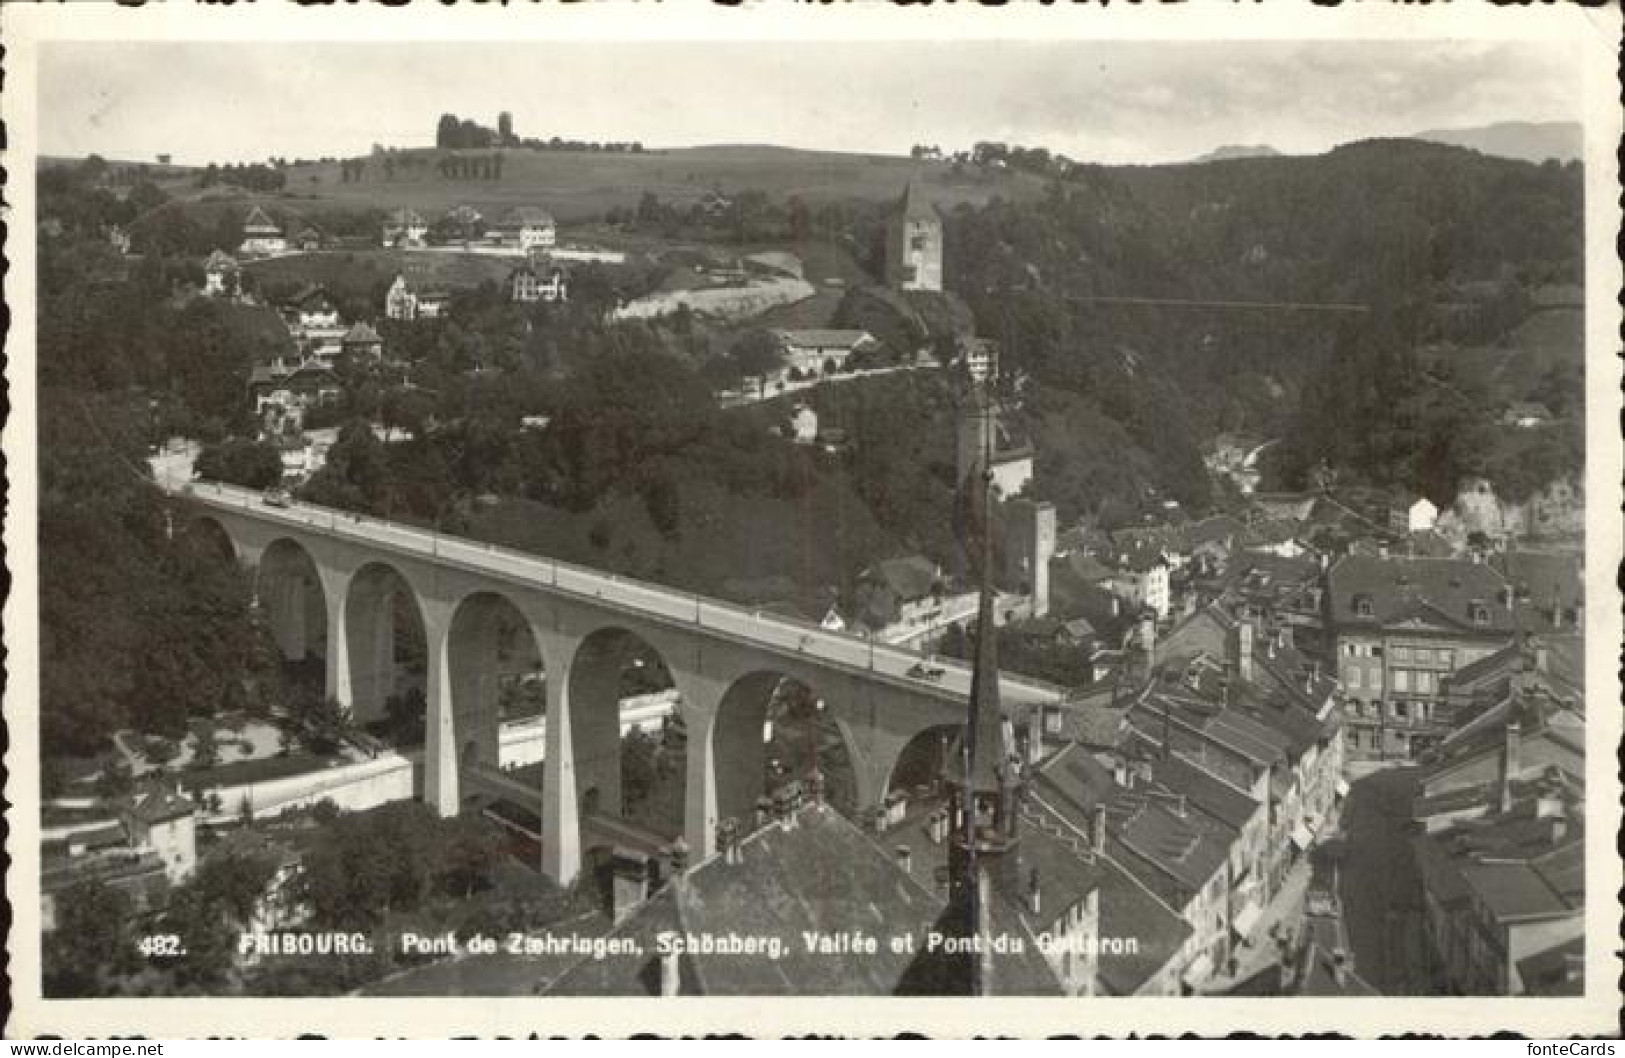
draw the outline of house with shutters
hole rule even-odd
[[[1512,585],[1491,565],[1467,559],[1413,558],[1349,555],[1334,564],[1326,575],[1325,608],[1326,635],[1344,691],[1349,759],[1402,763],[1437,745],[1449,729],[1448,713],[1441,700],[1442,684],[1451,674],[1510,645],[1518,628]]]
[[[507,211],[487,237],[506,247],[512,247],[526,253],[535,250],[550,250],[557,244],[557,226],[554,218],[547,210],[533,206],[518,206]]]
[[[540,270],[526,263],[515,269],[509,276],[508,283],[511,299],[517,303],[552,302],[565,302],[569,296],[567,278],[563,269],[556,267]]]

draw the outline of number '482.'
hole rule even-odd
[[[140,937],[137,943],[138,952],[150,958],[173,957],[184,955],[185,951],[178,936],[174,934],[159,934]]]

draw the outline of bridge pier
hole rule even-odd
[[[354,699],[352,683],[352,670],[346,626],[344,617],[350,579],[335,572],[321,570],[321,576],[326,612],[325,693],[328,698],[337,701],[347,712],[351,711]]]
[[[424,620],[427,660],[425,695],[427,702],[423,799],[440,817],[454,817],[461,808],[458,776],[458,763],[453,692],[451,684],[449,615],[435,612],[445,607],[425,602]]]
[[[581,869],[580,819],[573,751],[569,695],[571,646],[558,643],[556,637],[545,637],[554,641],[543,646],[546,668],[546,741],[543,790],[543,855],[542,870],[560,886],[567,886],[574,882]]]

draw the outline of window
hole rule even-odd
[[[1397,669],[1392,672],[1393,683],[1393,687],[1396,691],[1403,692],[1408,692],[1410,689],[1410,671],[1405,669]]]
[[[1400,700],[1396,700],[1391,703],[1391,714],[1394,719],[1408,719],[1408,712],[1407,703]]]
[[[1454,651],[1447,649],[1439,649],[1437,652],[1438,663],[1445,668],[1453,668],[1454,656]]]
[[[1384,648],[1379,645],[1374,645],[1368,649],[1370,649],[1370,657],[1380,658],[1384,656]]]
[[[1428,694],[1432,694],[1435,688],[1434,683],[1434,674],[1429,671],[1419,671],[1415,673],[1416,692]]]
[[[1354,599],[1354,606],[1357,616],[1367,617],[1372,616],[1373,610],[1371,597],[1364,595],[1356,595]]]
[[[916,233],[910,237],[910,249],[914,251],[923,251],[928,248],[929,240],[928,235],[921,233]]]
[[[1407,662],[1411,660],[1411,648],[1402,645],[1394,647],[1393,654],[1394,660],[1401,662]]]
[[[1347,671],[1347,680],[1349,688],[1354,689],[1358,689],[1362,687],[1363,683],[1363,673],[1360,667],[1350,666]]]
[[[1473,600],[1470,605],[1471,615],[1471,619],[1474,624],[1485,625],[1489,624],[1489,607],[1481,600]]]

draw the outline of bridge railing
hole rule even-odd
[[[898,677],[925,661],[941,673],[937,682],[946,689],[957,691],[962,683],[968,691],[970,667],[957,659],[939,657],[916,648],[880,642],[871,637],[833,630],[812,622],[639,581],[542,556],[368,516],[297,502],[284,506],[267,503],[261,493],[215,482],[198,481],[186,484],[181,492],[200,502],[238,508],[272,520],[295,524],[464,565],[479,571],[521,576],[562,591],[638,609],[644,612],[848,666]],[[1024,675],[1004,673],[1002,683],[1042,699],[1064,701],[1071,692],[1059,685]]]

